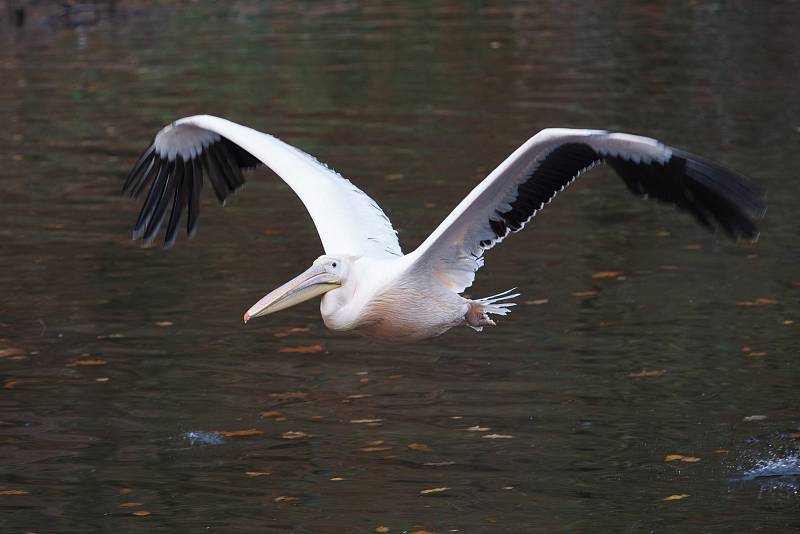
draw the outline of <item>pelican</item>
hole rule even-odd
[[[150,245],[157,237],[171,205],[165,233],[165,246],[173,245],[183,210],[187,208],[186,230],[190,237],[196,232],[203,179],[206,175],[220,204],[245,183],[241,171],[264,164],[282,178],[299,197],[312,218],[325,252],[304,272],[260,299],[244,313],[244,321],[264,316],[321,295],[320,312],[326,327],[335,331],[349,331],[389,341],[408,342],[439,336],[453,327],[465,325],[477,331],[496,324],[491,316],[506,316],[519,293],[512,289],[489,297],[473,299],[460,295],[472,284],[477,270],[484,265],[484,253],[513,233],[521,230],[549,202],[582,174],[601,163],[609,164],[635,196],[653,198],[687,212],[710,230],[721,228],[731,239],[755,241],[759,235],[754,221],[765,214],[761,187],[711,161],[643,136],[597,130],[551,128],[542,130],[519,147],[469,193],[417,249],[404,255],[391,222],[375,201],[355,185],[308,154],[272,136],[215,116],[199,115],[180,119],[163,128],[137,161],[122,189],[135,198],[151,185],[133,230],[133,238]]]

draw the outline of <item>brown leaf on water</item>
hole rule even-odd
[[[307,398],[307,393],[298,391],[287,391],[289,392],[270,393],[269,396],[270,398],[278,400],[301,400]]]
[[[67,363],[67,367],[85,366],[100,366],[105,365],[108,363],[106,360],[98,359],[82,359],[80,360],[76,360],[68,364]]]
[[[292,334],[295,333],[308,332],[310,329],[306,327],[294,327],[287,330],[273,333],[273,336],[280,338],[287,337]]]
[[[216,431],[215,433],[225,437],[243,437],[260,435],[264,433],[263,431],[255,429],[242,429],[244,430],[224,431]]]
[[[408,448],[412,450],[421,451],[427,452],[430,451],[430,447],[428,445],[421,443],[411,443],[407,445],[407,449]]]
[[[675,461],[679,461],[689,463],[695,463],[701,461],[701,457],[690,456],[686,456],[679,454],[670,454],[665,456],[664,460],[668,462]]]
[[[550,300],[546,298],[543,298],[541,299],[528,300],[524,301],[524,304],[529,305],[540,305],[547,304]]]
[[[749,422],[754,421],[762,421],[767,419],[767,416],[763,415],[751,415],[743,418],[743,421]]]
[[[379,534],[384,534],[390,532],[390,528],[383,526],[378,526],[373,529],[373,531]]]
[[[273,410],[268,410],[270,411],[263,411],[258,414],[262,417],[269,418],[283,418],[283,414],[281,412]]]
[[[653,377],[659,376],[664,374],[667,371],[663,369],[655,370],[642,369],[642,371],[629,373],[627,376],[632,378]]]
[[[163,321],[158,321],[154,323],[155,326],[162,327],[169,327],[174,325],[173,321],[165,320]]]
[[[5,349],[0,349],[0,358],[8,357],[12,356],[23,355],[27,353],[23,350],[18,348],[7,348]]]
[[[332,477],[328,480],[333,481],[343,481],[346,480],[342,477]]]
[[[370,394],[354,394],[352,395],[348,395],[347,398],[348,399],[356,400],[366,398],[372,397],[372,395]]]
[[[774,305],[779,303],[779,301],[775,299],[769,298],[757,298],[753,300],[741,301],[737,301],[735,304],[738,306],[761,306]]]
[[[487,439],[513,439],[514,437],[513,435],[503,434],[487,434],[482,436],[482,438]]]
[[[381,439],[377,439],[379,440],[373,440],[366,443],[366,445],[371,446],[376,446],[381,445],[385,443],[385,441]]]
[[[280,496],[273,499],[273,502],[280,503],[294,503],[299,501],[301,497],[291,496]]]
[[[283,232],[279,229],[271,228],[267,228],[263,230],[262,229],[262,234],[269,237],[275,236],[282,235]]]
[[[300,346],[288,347],[283,347],[278,351],[281,353],[294,353],[303,354],[320,353],[324,351],[323,345],[318,344],[313,345]]]
[[[686,498],[690,496],[689,494],[675,494],[666,497],[662,500],[666,501],[681,500]]]
[[[151,515],[151,512],[143,510],[139,510],[141,511],[136,511],[132,513],[132,515],[141,517],[145,517]]]
[[[486,432],[490,430],[490,427],[483,427],[478,425],[474,425],[476,426],[469,427],[465,429],[466,431],[471,432]]]
[[[747,353],[752,352],[752,348],[748,346],[744,346],[740,349],[742,353]]]
[[[791,325],[795,323],[795,321],[793,320],[785,320],[781,323],[784,325]]]
[[[267,476],[271,474],[270,472],[252,471],[246,471],[244,474],[249,477],[254,477]]]
[[[713,452],[717,454],[726,454],[730,451],[727,449],[715,449]]]
[[[749,353],[748,356],[755,357],[763,357],[768,355],[768,352],[764,351],[753,351]]]
[[[587,290],[585,291],[580,291],[574,292],[573,291],[572,296],[579,297],[588,297],[595,296],[599,294],[599,292],[595,290]]]
[[[445,492],[451,489],[450,487],[434,487],[436,488],[431,488],[422,490],[418,493],[425,495],[423,494],[427,494],[440,493]]]
[[[22,495],[29,494],[29,491],[25,490],[15,489],[9,489],[5,490],[0,490],[0,495]]]
[[[616,278],[623,275],[624,273],[620,271],[599,271],[592,274],[592,279],[597,279]]]
[[[389,375],[387,378],[391,380],[396,380],[404,377],[403,376],[402,374],[392,374],[394,375]]]
[[[379,423],[383,422],[383,419],[355,419],[350,421],[351,424],[364,424]]]
[[[379,452],[391,450],[391,447],[374,447],[370,446],[368,447],[364,447],[359,449],[359,451],[364,452]]]
[[[282,434],[282,438],[292,440],[305,438],[310,436],[304,432],[300,431],[287,431]]]
[[[140,502],[124,502],[119,505],[119,506],[124,508],[135,507],[139,507],[144,505],[144,503]]]

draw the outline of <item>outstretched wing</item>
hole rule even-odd
[[[173,244],[184,207],[188,208],[187,233],[195,233],[199,212],[199,199],[205,174],[208,178],[218,199],[222,203],[245,182],[241,171],[264,164],[280,176],[300,198],[311,216],[327,253],[349,254],[376,257],[402,256],[396,233],[388,218],[376,203],[348,180],[302,151],[271,136],[218,117],[203,115],[180,119],[160,131],[152,144],[141,156],[126,180],[123,190],[136,198],[150,183],[150,188],[133,231],[133,238],[149,243],[156,238],[168,211],[170,211],[164,244]]]
[[[521,230],[532,217],[579,176],[596,165],[605,162],[611,166],[636,196],[654,198],[688,212],[710,230],[719,225],[731,238],[755,240],[759,235],[753,220],[764,215],[763,191],[747,179],[723,168],[714,162],[665,145],[653,139],[634,135],[593,130],[547,129],[535,135],[514,152],[470,193],[408,259],[413,269],[425,269],[453,290],[460,292],[472,284],[476,272],[483,264],[483,253],[503,240],[509,233]]]

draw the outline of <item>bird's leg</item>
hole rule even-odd
[[[467,325],[479,331],[481,330],[483,326],[495,326],[496,324],[489,316],[485,309],[485,304],[477,302],[470,302],[468,311],[465,315],[465,320]]]

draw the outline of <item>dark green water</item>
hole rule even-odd
[[[38,6],[19,29],[4,20],[0,36],[0,523],[3,532],[371,532],[381,525],[393,532],[780,532],[800,529],[800,367],[798,351],[800,280],[797,206],[800,193],[800,64],[797,2],[695,2],[371,3],[187,3],[167,8],[133,1],[66,21]],[[429,343],[388,347],[326,331],[314,302],[242,326],[240,314],[262,295],[307,267],[322,251],[311,221],[286,186],[265,170],[251,176],[246,190],[221,210],[208,194],[195,240],[180,239],[173,250],[142,249],[128,239],[139,205],[117,195],[126,172],[157,130],[176,117],[212,113],[273,133],[326,161],[372,195],[393,219],[405,251],[412,250],[480,179],[530,135],[547,126],[608,128],[645,134],[717,159],[766,185],[770,207],[757,245],[737,245],[707,234],[686,216],[631,198],[612,174],[597,170],[559,197],[527,230],[491,252],[471,292],[480,296],[519,286],[523,305],[482,335],[461,328]],[[187,433],[250,430],[261,432],[205,444],[187,439]],[[281,352],[317,344],[323,352]],[[665,462],[672,453],[701,459]],[[616,277],[592,278],[600,271],[620,271]]]

